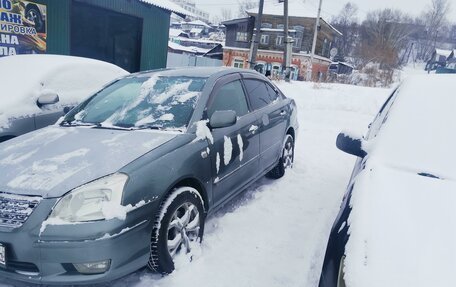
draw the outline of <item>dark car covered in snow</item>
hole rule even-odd
[[[0,251],[0,276],[28,282],[46,284],[72,284],[106,282],[125,275],[147,265],[154,271],[165,274],[174,270],[174,259],[177,254],[189,252],[203,237],[205,217],[264,175],[279,179],[293,163],[295,141],[298,128],[296,105],[265,77],[254,71],[222,68],[185,68],[138,73],[117,80],[70,111],[58,124],[22,136],[0,144]]]
[[[409,78],[390,95],[369,127],[367,135],[363,138],[345,133],[339,134],[336,144],[339,149],[358,158],[356,163],[338,214],[330,233],[319,283],[319,287],[342,287],[387,286],[391,287],[414,286],[454,286],[455,255],[456,251],[454,226],[456,222],[454,207],[456,203],[456,171],[454,146],[456,145],[454,110],[456,106],[456,98],[453,91],[455,75],[423,75]]]

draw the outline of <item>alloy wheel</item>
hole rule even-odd
[[[198,209],[194,204],[188,202],[181,205],[174,213],[171,218],[170,222],[168,226],[168,232],[167,243],[168,251],[172,259],[180,250],[184,249],[187,254],[192,250],[190,244],[192,241],[196,241],[199,235],[200,225],[200,215]]]

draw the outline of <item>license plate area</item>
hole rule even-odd
[[[2,244],[0,244],[0,268],[5,268],[6,266],[6,249],[4,245]]]

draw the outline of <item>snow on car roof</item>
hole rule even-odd
[[[428,172],[442,177],[456,179],[456,166],[450,158],[455,158],[456,136],[454,132],[456,128],[456,120],[454,116],[456,104],[456,98],[454,94],[454,86],[455,76],[450,74],[433,74],[410,77],[400,86],[397,97],[378,136],[372,143],[373,156],[384,159],[387,163],[407,169],[412,169],[418,172]]]
[[[70,103],[76,103],[87,97],[107,83],[118,77],[128,74],[129,73],[117,66],[101,61],[85,58],[68,56],[52,55],[20,55],[0,58],[0,69],[2,72],[0,79],[0,86],[2,90],[0,94],[0,128],[7,126],[10,117],[20,117],[33,114],[40,111],[36,104],[39,94],[47,90],[51,90],[55,92],[59,95],[61,104]],[[80,86],[82,82],[85,86]]]

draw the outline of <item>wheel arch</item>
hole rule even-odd
[[[187,186],[196,189],[202,198],[203,200],[203,205],[206,213],[208,212],[209,206],[209,200],[206,188],[204,186],[199,180],[194,177],[188,176],[189,177],[184,177],[178,180],[174,183],[171,186],[164,195],[163,200],[167,200],[165,199],[172,193],[174,189],[181,187]]]
[[[286,135],[290,135],[292,136],[294,140],[296,140],[295,133],[295,131],[293,127],[289,127],[286,133]]]
[[[34,3],[31,3],[27,4],[26,8],[25,6],[26,11],[31,10],[29,9],[35,8],[41,15],[41,12],[38,6]]]

